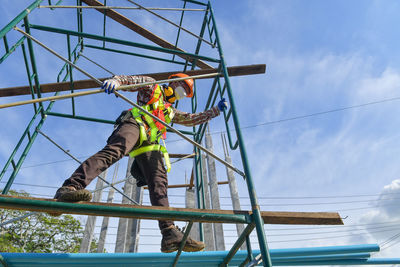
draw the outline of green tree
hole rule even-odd
[[[57,253],[70,253],[79,252],[80,245],[83,235],[83,228],[79,220],[70,215],[64,215],[57,217],[53,217],[45,213],[35,213],[35,214],[25,218],[14,221],[0,227],[0,252],[7,252]],[[27,211],[8,210],[4,209],[0,211],[0,224],[24,215]],[[29,197],[29,193],[21,192],[10,191],[8,194]],[[91,246],[91,252],[96,252],[97,246],[97,240],[93,240]]]

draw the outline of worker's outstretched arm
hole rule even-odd
[[[203,112],[195,113],[190,113],[184,112],[174,109],[175,114],[172,120],[172,122],[183,125],[188,126],[193,126],[201,124],[206,122],[220,115],[220,112],[224,110],[228,107],[226,102],[225,99],[221,99],[223,100],[220,100],[217,106],[213,107],[210,109]]]
[[[109,94],[113,93],[115,88],[117,88],[122,85],[131,85],[150,82],[155,82],[155,79],[151,77],[147,76],[135,75],[116,75],[111,78],[104,81],[101,89],[105,89],[105,92]],[[143,89],[150,89],[154,86],[152,85],[147,85],[145,86],[136,88],[132,88],[127,90],[128,91],[134,92]]]

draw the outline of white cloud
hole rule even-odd
[[[360,218],[360,222],[368,224],[367,230],[369,231],[372,240],[378,240],[381,245],[382,252],[382,256],[398,255],[399,246],[398,246],[400,230],[397,226],[399,224],[393,224],[393,222],[400,220],[400,209],[398,203],[398,197],[400,194],[400,180],[396,179],[384,187],[379,198],[372,204],[377,207],[363,214]],[[377,225],[382,227],[381,231],[376,230]]]

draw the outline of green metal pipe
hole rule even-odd
[[[199,5],[206,6],[208,5],[206,4],[198,1],[192,0],[181,0],[187,2],[188,2]]]
[[[17,47],[21,45],[25,39],[25,37],[20,37],[22,38],[18,40],[7,52],[7,53],[0,58],[0,64],[10,55],[15,51]]]
[[[254,260],[254,256],[252,250],[250,237],[248,236],[246,236],[246,246],[248,254],[247,260],[248,259],[250,261]]]
[[[2,194],[7,194],[15,178],[25,159],[29,151],[32,146],[35,139],[38,133],[35,131],[29,140],[29,141],[22,154],[18,162],[17,163],[16,167],[11,175],[4,188],[2,192]],[[42,126],[46,118],[44,115],[36,128],[36,129],[40,129]],[[39,109],[39,113],[41,110],[43,109]],[[29,131],[26,132],[29,133]]]
[[[103,17],[103,37],[106,37],[106,19],[108,10],[104,10]],[[104,6],[107,6],[107,0],[104,0]],[[105,41],[103,41],[103,46],[105,49]],[[83,32],[82,30],[81,32]]]
[[[17,174],[29,151],[35,140],[38,133],[36,130],[35,132],[31,138],[30,138],[28,143],[25,148],[16,166],[7,183],[5,188],[3,189],[2,194],[7,194]],[[24,138],[24,135],[29,133],[29,129],[34,120],[39,113],[46,113],[50,111],[53,106],[55,102],[51,102],[48,106],[45,112],[42,111],[42,106],[40,107],[39,108],[37,112],[26,129],[23,135]],[[44,122],[47,117],[43,116],[41,120],[36,127],[37,130],[40,130],[43,125]],[[59,92],[58,91],[55,95],[59,94]],[[5,168],[2,170],[4,171],[7,169]],[[15,152],[16,154],[16,148],[13,153]],[[1,181],[1,177],[0,175],[0,179]]]
[[[3,267],[9,267],[9,266],[6,261],[2,255],[0,255],[0,263],[1,263]]]
[[[73,72],[72,74],[73,68],[69,63],[67,69],[68,67],[70,85],[71,93],[74,93]],[[70,39],[70,35],[67,35],[67,41],[68,59],[71,63],[72,62],[71,57],[71,48]],[[71,101],[72,115],[75,116],[75,98],[73,97],[71,97]]]
[[[87,117],[81,116],[76,116],[67,114],[52,112],[46,112],[45,114],[47,115],[61,117],[74,119],[81,120],[96,122],[98,122],[108,124],[115,124],[115,121],[100,119]]]
[[[180,65],[186,65],[186,63],[184,62],[180,62],[157,57],[144,55],[142,54],[135,53],[118,50],[109,48],[105,48],[93,45],[86,44],[85,47],[102,50],[107,51],[124,54],[150,59],[160,61],[177,64]]]
[[[3,38],[6,34],[8,32],[15,26],[23,19],[33,10],[39,6],[39,4],[44,0],[36,0],[19,14],[13,20],[0,30],[0,38]]]
[[[202,56],[177,50],[169,49],[156,46],[148,45],[140,43],[133,42],[107,37],[103,37],[103,36],[86,33],[84,33],[57,28],[39,25],[30,24],[30,28],[34,29],[63,34],[68,34],[76,36],[83,37],[96,40],[105,41],[125,45],[140,48],[166,53],[173,54],[177,54],[187,56],[192,58],[199,59],[207,61],[220,63],[220,59],[209,58],[211,57]]]
[[[77,10],[77,28],[78,32],[83,32],[83,13],[81,8],[80,8],[78,9]],[[78,42],[81,46],[81,49],[79,50],[83,51],[84,47],[83,46],[83,38],[81,37],[78,38]],[[77,0],[77,5],[82,6],[82,2],[81,0]]]
[[[23,45],[22,43],[21,48],[23,53],[25,68],[26,66],[26,72],[28,77],[28,81],[31,94],[32,99],[36,98],[35,97],[34,90],[32,83],[32,78],[30,72],[28,60],[26,51],[24,43]],[[35,102],[33,105],[35,113],[37,112],[37,105]],[[25,37],[24,37],[22,38],[27,38]]]
[[[178,43],[181,29],[184,15],[184,12],[186,11],[182,10],[181,14],[180,19],[177,35],[177,36],[174,47],[177,48]],[[184,2],[183,4],[183,8],[184,10],[186,6],[186,2]],[[175,59],[175,55],[173,55],[172,58],[173,61]],[[200,38],[199,40],[201,40]]]
[[[40,112],[40,110],[38,110],[34,115],[28,125],[21,137],[16,146],[11,154],[2,171],[0,174],[0,182],[13,159],[16,154],[17,150],[18,150],[25,138],[28,133],[29,129],[33,123]]]
[[[38,76],[38,74],[36,66],[36,62],[34,53],[32,40],[28,38],[27,41],[29,54],[31,63],[32,71],[34,75],[34,79],[36,91],[38,98],[41,98],[41,93],[40,84]],[[27,15],[24,19],[24,24],[26,33],[29,34],[30,34],[30,30],[29,23]],[[42,107],[41,112],[42,118],[44,117],[43,108],[43,104],[39,102],[39,106]]]
[[[219,265],[220,267],[227,266],[236,253],[242,245],[243,243],[253,230],[255,228],[255,224],[253,223],[249,224],[248,224],[246,228],[243,231],[234,244],[227,255],[224,259],[223,262]]]
[[[3,40],[5,48],[6,53],[10,52],[9,51],[9,47],[7,39],[7,37],[8,36],[4,35]]]
[[[218,44],[218,49],[220,56],[221,64],[224,75],[225,82],[227,86],[227,92],[232,110],[233,110],[232,114],[237,135],[239,143],[243,166],[246,178],[247,185],[250,199],[252,207],[253,214],[252,218],[256,225],[256,229],[263,261],[264,266],[272,267],[272,265],[268,247],[266,239],[264,227],[263,228],[264,223],[261,217],[261,214],[252,178],[251,173],[250,166],[248,160],[243,137],[241,132],[239,119],[236,111],[236,107],[232,93],[230,84],[229,77],[220,41],[218,32],[215,21],[214,14],[213,10],[212,10],[210,1],[208,1],[208,6],[215,30],[215,34],[216,40]]]
[[[87,117],[83,116],[76,116],[68,114],[59,113],[53,112],[45,112],[46,115],[62,117],[67,118],[82,120],[90,121],[94,122],[98,122],[108,124],[115,124],[115,121],[113,120],[108,120],[96,118]],[[184,131],[180,130],[180,132],[186,135],[194,135],[195,133],[188,131]],[[170,132],[172,131],[168,130],[166,131]]]
[[[62,80],[63,82],[66,81],[69,76],[69,71],[68,71],[70,64],[67,63],[66,62],[60,70],[57,76],[57,82],[60,82],[60,79],[65,69],[66,73],[63,79]],[[74,49],[69,55],[76,54],[77,50],[81,45],[82,40],[79,40]],[[72,63],[76,64],[77,60],[81,57],[79,56],[75,57],[74,56],[74,61]]]
[[[128,206],[115,204],[99,205],[96,203],[77,203],[59,202],[51,200],[41,200],[29,198],[20,198],[5,196],[0,196],[0,206],[4,208],[20,209],[24,210],[48,212],[58,212],[72,214],[80,214],[100,216],[120,217],[129,218],[136,218],[138,217],[146,219],[161,220],[174,218],[174,220],[183,221],[217,222],[222,223],[249,223],[251,219],[249,214],[220,214],[205,212],[175,210],[155,209],[149,209],[132,205]]]
[[[188,237],[190,232],[193,225],[193,221],[190,221],[187,227],[186,228],[184,235],[181,242],[175,258],[172,266],[175,267],[178,263],[179,258],[182,252],[184,246]]]
[[[200,193],[204,190],[203,189],[200,185],[202,183],[200,178],[199,169],[201,166],[201,151],[196,147],[194,147],[195,152],[194,163],[194,167],[196,186],[195,188],[196,192],[197,202],[197,206],[200,210],[205,208],[204,201],[205,201],[204,197],[204,193]],[[199,225],[199,236],[201,241],[205,240],[204,239],[204,231],[203,226],[200,222]],[[196,135],[194,139],[196,140]],[[201,171],[201,169],[200,168],[200,173]]]

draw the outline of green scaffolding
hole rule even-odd
[[[211,2],[188,0],[176,2],[183,4],[176,39],[174,44],[169,43],[131,21],[125,20],[121,22],[118,10],[98,9],[103,15],[103,35],[98,35],[85,32],[83,27],[86,20],[84,12],[84,8],[91,6],[107,6],[106,0],[102,3],[95,0],[76,0],[76,30],[58,28],[30,23],[29,18],[31,12],[43,12],[38,8],[44,0],[36,0],[0,31],[0,37],[4,43],[4,51],[0,51],[0,64],[4,64],[9,56],[18,49],[22,50],[27,74],[28,86],[1,91],[8,96],[19,95],[29,93],[32,99],[42,99],[42,93],[54,92],[56,97],[63,90],[74,94],[77,90],[91,88],[98,88],[98,83],[90,80],[84,81],[74,81],[73,72],[77,71],[75,64],[81,57],[84,49],[92,49],[144,58],[158,62],[164,62],[180,68],[180,71],[195,74],[218,72],[218,76],[212,77],[212,83],[207,101],[204,110],[214,106],[218,99],[225,98],[229,101],[229,109],[223,113],[230,150],[239,150],[241,158],[243,171],[234,168],[246,181],[252,208],[251,215],[235,214],[221,216],[211,213],[189,213],[182,211],[177,211],[172,215],[191,222],[206,218],[223,222],[237,222],[246,223],[247,227],[223,260],[223,264],[228,264],[243,243],[249,238],[249,234],[256,229],[261,254],[264,266],[272,266],[264,230],[264,223],[260,210],[250,169],[236,108],[235,99],[232,92],[229,76],[259,73],[265,72],[265,66],[256,66],[246,72],[241,69],[231,69],[227,68]],[[71,113],[52,112],[55,101],[48,103],[39,101],[32,104],[33,110],[33,116],[0,173],[0,180],[4,179],[6,171],[11,165],[12,171],[1,194],[7,194],[45,121],[48,116],[61,117],[103,123],[113,124],[114,122],[98,118],[88,117],[77,114],[75,99],[71,98]],[[30,37],[38,32],[65,35],[68,49],[64,55],[70,63],[65,63],[57,77],[57,83],[50,85],[40,83],[34,48],[38,44]],[[189,6],[197,8],[203,15],[199,34],[189,33],[197,38],[192,53],[186,52],[178,48],[179,39],[183,31],[188,31],[182,26],[185,13],[184,9]],[[107,22],[110,18],[117,21],[156,44],[141,43],[108,36],[106,29]],[[200,146],[194,146],[195,156],[194,160],[198,206],[199,210],[204,208],[204,194],[201,167],[201,154],[205,152]],[[196,127],[191,131],[181,132],[190,137],[193,142],[200,144],[205,134],[206,124]],[[11,45],[7,38],[8,33],[18,30],[18,25],[26,33]],[[119,216],[118,211],[99,206],[94,213]],[[192,112],[199,112],[198,99],[195,91],[192,101]],[[64,210],[75,206],[64,203],[49,203]],[[160,211],[150,210],[140,211],[155,217],[160,216]],[[40,204],[34,201],[27,200],[21,205],[33,207]],[[248,255],[246,261],[253,261],[254,257],[248,241]],[[59,8],[62,1],[53,3],[49,0],[48,4],[54,9]],[[101,41],[103,45],[93,45],[86,41],[95,40]],[[126,48],[118,49],[108,47],[109,44],[116,44]],[[131,52],[127,48],[134,48],[149,53]],[[165,73],[158,76],[165,79],[169,73]],[[76,37],[76,42],[72,42],[71,37]],[[79,204],[75,209],[83,208]],[[155,51],[158,56],[151,55]],[[202,239],[202,231],[199,232]]]

